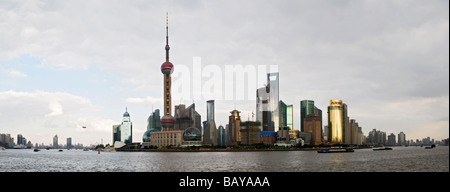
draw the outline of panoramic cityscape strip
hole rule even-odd
[[[175,105],[172,112],[172,75],[176,68],[169,60],[169,31],[167,13],[166,20],[166,30],[165,61],[161,66],[161,71],[163,75],[163,108],[154,110],[147,120],[147,129],[142,136],[142,142],[132,140],[133,128],[129,111],[125,109],[122,124],[112,125],[112,139],[111,144],[104,145],[102,140],[98,145],[84,146],[80,144],[72,144],[72,137],[66,138],[66,144],[60,144],[57,133],[53,138],[53,144],[34,144],[19,133],[15,139],[8,133],[0,133],[0,147],[18,149],[28,148],[79,149],[92,149],[108,151],[149,151],[149,149],[195,149],[200,150],[223,149],[241,149],[308,148],[337,146],[344,147],[405,146],[422,146],[441,145],[448,146],[449,138],[438,141],[428,137],[421,139],[409,139],[404,132],[387,134],[383,131],[374,129],[365,136],[357,121],[348,116],[349,106],[341,100],[331,99],[326,114],[314,104],[314,100],[300,100],[300,129],[294,129],[293,105],[284,103],[280,97],[280,75],[278,71],[278,65],[270,65],[269,73],[265,65],[257,66],[225,66],[225,74],[219,66],[209,65],[202,69],[201,64],[201,57],[193,57],[193,73],[191,77],[188,67],[181,65],[175,82],[176,90],[175,94],[185,95],[181,98],[198,100],[210,97],[206,104],[206,121],[201,121],[201,115],[196,111],[194,102],[188,107],[184,104]],[[217,126],[215,122],[215,99],[225,102],[229,100],[243,100],[256,103],[256,108],[247,121],[241,118],[240,111],[236,108],[230,111],[229,122],[225,126],[221,125]],[[208,75],[212,78],[205,83],[195,77]],[[264,81],[265,87],[256,88],[257,82]],[[256,91],[256,98],[249,97]],[[237,81],[232,81],[235,75]],[[221,87],[225,83],[225,90]],[[245,87],[244,82],[249,83]]]

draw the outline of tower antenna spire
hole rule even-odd
[[[166,12],[166,44],[165,48],[166,52],[166,61],[169,61],[169,52],[170,48],[169,45],[168,41],[169,43],[168,30],[168,12]]]

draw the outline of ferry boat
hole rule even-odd
[[[373,151],[386,150],[392,150],[392,148],[388,147],[376,147],[378,148],[373,148]]]
[[[353,152],[355,151],[351,148],[333,148],[329,149],[324,149],[316,151],[319,153],[342,153],[349,152]]]

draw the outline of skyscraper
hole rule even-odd
[[[294,130],[293,121],[294,117],[293,119],[293,105],[287,105],[286,111],[287,115],[287,126],[288,126],[290,130]]]
[[[208,123],[213,120],[214,120],[214,100],[208,100],[207,103],[207,121]]]
[[[279,118],[280,113],[279,108],[279,73],[277,72],[275,73],[269,73],[267,74],[267,78],[270,90],[269,94],[270,94],[269,100],[269,104],[272,110],[272,120],[274,124],[274,131],[276,132],[278,131],[280,126],[279,123]]]
[[[304,128],[306,133],[311,133],[311,144],[316,145],[318,145],[322,143],[321,123],[321,119],[320,115],[314,114],[308,114],[304,119]]]
[[[121,142],[125,143],[126,144],[131,144],[132,142],[132,123],[130,120],[130,116],[128,112],[127,111],[127,107],[126,110],[124,114],[123,115],[123,120],[121,125],[120,126],[120,132]]]
[[[26,145],[24,143],[22,134],[18,134],[17,137],[17,143],[16,141],[17,145]]]
[[[217,145],[217,130],[214,118],[214,100],[208,100],[207,103],[207,116],[206,127],[204,127],[204,144]]]
[[[388,137],[388,139],[386,145],[392,146],[396,145],[396,139],[394,134],[392,132]]]
[[[281,99],[279,102],[279,126],[283,126],[281,127],[287,126],[287,106]]]
[[[168,43],[168,13],[166,16],[166,44],[165,48],[166,52],[166,60],[161,66],[161,71],[163,74],[164,80],[163,84],[164,94],[163,96],[164,100],[164,115],[161,119],[161,124],[163,128],[168,129],[172,129],[174,125],[175,119],[171,114],[171,75],[173,72],[174,68],[173,64],[169,61],[169,53],[170,47]]]
[[[120,127],[121,125],[119,124],[117,125],[113,125],[113,143],[112,141],[113,145],[116,141],[121,141],[121,132]]]
[[[227,144],[230,145],[235,145],[239,144],[241,140],[240,131],[240,125],[241,121],[239,113],[241,112],[237,110],[234,110],[230,112],[231,114],[229,117],[228,131],[229,131],[227,135],[228,139],[227,139],[229,143]]]
[[[344,144],[350,144],[351,142],[352,135],[351,134],[351,130],[349,125],[349,121],[347,104],[343,103],[342,106],[343,114],[342,118],[343,126],[343,140]]]
[[[218,128],[217,133],[217,145],[225,146],[226,144],[226,136],[225,129],[221,124]]]
[[[305,119],[307,115],[314,114],[314,101],[312,100],[304,100],[300,101],[300,123],[301,127],[300,131],[302,132],[306,131],[304,129],[304,119]]]
[[[66,147],[67,149],[71,149],[72,147],[72,138],[70,137],[66,139]]]
[[[270,94],[270,85],[258,89],[256,95],[257,95],[256,104],[256,120],[262,123],[262,127],[263,131],[274,131],[274,123],[272,119],[272,110],[269,104]]]
[[[257,121],[247,121],[241,123],[240,135],[241,139],[241,144],[246,145],[252,145],[260,142],[261,123]]]
[[[321,116],[318,118],[320,118],[321,126],[320,124],[321,132],[321,136],[323,139],[323,121],[322,110],[320,109],[315,106],[314,109],[314,114]]]
[[[59,148],[58,143],[58,137],[56,134],[53,138],[53,148],[58,149]]]
[[[398,135],[398,145],[406,145],[406,135],[402,132],[401,131]]]
[[[349,127],[351,131],[350,130],[351,138],[351,142],[348,144],[355,144],[359,143],[357,141],[358,137],[357,139],[358,133],[357,134],[358,128],[358,126],[355,119],[350,119],[349,122]]]
[[[199,113],[195,110],[195,103],[194,103],[187,107],[183,104],[175,105],[175,110],[174,115],[175,121],[174,126],[174,130],[184,130],[190,127],[192,127],[196,128],[200,130],[202,129],[201,122],[201,117]]]
[[[274,73],[267,73],[267,86],[257,89],[256,110],[256,120],[261,122],[263,131],[278,131],[280,121],[279,100],[279,72]]]
[[[155,109],[154,113],[153,111],[152,113],[149,117],[147,121],[147,130],[151,129],[151,128],[161,131],[161,126],[160,115],[160,111],[159,109]]]
[[[333,144],[341,143],[342,145],[343,141],[343,113],[342,100],[330,100],[330,105],[328,108],[328,141]]]

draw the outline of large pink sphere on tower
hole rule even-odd
[[[172,63],[168,61],[164,62],[161,66],[161,72],[164,74],[172,74],[173,72],[173,70],[174,68]]]

